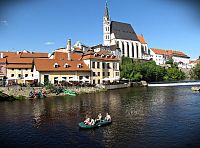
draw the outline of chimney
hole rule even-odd
[[[71,39],[68,39],[67,50],[68,56],[68,60],[71,61]]]
[[[0,53],[0,58],[3,58],[3,53]]]

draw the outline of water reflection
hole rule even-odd
[[[55,97],[30,101],[30,100],[19,102],[0,102],[0,120],[2,124],[0,126],[0,142],[4,147],[8,142],[12,146],[21,142],[28,142],[33,141],[37,144],[46,143],[47,146],[53,144],[59,144],[56,146],[84,147],[92,145],[96,147],[124,147],[122,146],[135,147],[141,146],[148,147],[161,147],[178,145],[176,146],[184,146],[184,144],[199,144],[200,123],[200,93],[192,93],[189,87],[168,88],[162,87],[164,88],[131,88],[111,91],[94,94],[87,94],[74,97],[67,96],[65,97]],[[94,118],[101,112],[104,117],[106,112],[110,113],[112,115],[113,123],[109,126],[86,131],[78,129],[78,123],[84,119],[86,115],[88,115]],[[12,137],[15,137],[14,141]]]

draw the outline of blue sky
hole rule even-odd
[[[71,1],[67,0],[27,0],[27,2],[10,3],[1,7],[0,13],[0,51],[19,51],[26,49],[31,51],[50,52],[60,47],[65,47],[68,38],[71,38],[73,43],[79,40],[83,43],[89,45],[101,44],[103,41],[102,21],[105,7],[105,0],[75,0]],[[112,20],[124,22],[132,24],[133,27],[137,34],[143,34],[146,40],[151,48],[171,49],[176,50],[183,51],[193,59],[200,57],[200,24],[193,7],[189,7],[185,4],[173,2],[165,0],[108,0],[109,6],[109,12]]]

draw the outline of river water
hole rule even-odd
[[[140,88],[131,88],[115,90],[99,93],[82,95],[75,97],[57,97],[35,100],[30,100],[10,102],[0,102],[0,147],[74,147],[154,147],[200,147],[200,92],[196,93],[191,91],[190,87],[162,87]],[[90,130],[83,130],[79,129],[78,124],[87,115],[95,117],[100,113],[105,114],[107,111],[111,114],[113,121],[111,125]]]

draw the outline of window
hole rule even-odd
[[[21,68],[17,69],[20,70],[21,70]]]
[[[92,62],[92,68],[95,68],[95,62]]]
[[[82,64],[78,64],[77,67],[78,68],[82,68]]]
[[[79,80],[82,80],[83,78],[83,76],[79,76]]]
[[[11,77],[14,77],[14,74],[11,74]]]
[[[95,80],[93,80],[93,84],[97,83],[95,81]]]
[[[32,78],[34,76],[32,73]]]
[[[103,72],[103,77],[105,77],[105,72]]]
[[[137,58],[139,58],[139,53],[138,44],[136,44],[136,50]]]
[[[18,74],[19,79],[21,76],[21,74]]]
[[[110,76],[110,72],[108,72],[108,76]]]
[[[89,76],[85,76],[86,79],[89,79]]]
[[[14,68],[12,68],[12,71],[14,71]]]
[[[100,84],[100,80],[98,80],[98,84]]]
[[[119,72],[116,72],[116,76],[119,76]]]
[[[54,77],[54,84],[58,84],[58,77]]]
[[[93,76],[96,76],[95,72],[93,72]]]
[[[25,70],[28,71],[27,67]]]
[[[25,77],[28,77],[28,74],[25,74]]]
[[[97,68],[100,68],[100,62],[97,62]]]
[[[66,68],[69,68],[69,65],[67,63],[63,66]]]
[[[67,77],[62,77],[62,81],[66,81],[67,79]]]
[[[129,43],[127,41],[127,56],[130,57],[129,52]]]
[[[98,76],[100,76],[100,72],[98,72]]]
[[[134,44],[132,42],[132,57],[134,57]]]
[[[116,44],[117,48],[119,48],[119,41],[117,41]]]
[[[58,63],[55,63],[54,66],[54,68],[58,68],[59,67]]]
[[[102,63],[102,68],[105,69],[105,63]]]
[[[107,63],[107,69],[110,69],[110,63]]]
[[[125,54],[124,49],[124,43],[122,41],[122,54],[124,55]]]

